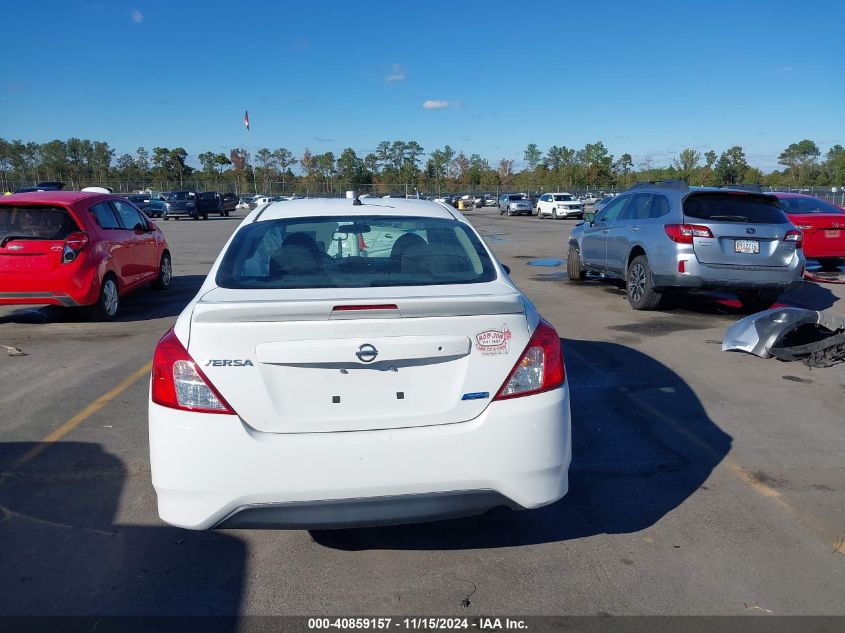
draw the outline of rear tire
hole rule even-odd
[[[626,290],[629,303],[634,310],[651,310],[657,307],[662,297],[661,293],[655,291],[649,264],[646,255],[639,255],[630,262],[626,276]]]
[[[584,281],[586,278],[586,271],[582,268],[580,256],[580,250],[575,246],[570,246],[567,259],[567,272],[570,281],[579,283]]]
[[[160,263],[159,274],[157,278],[152,285],[155,290],[165,290],[169,288],[172,278],[172,264],[170,254],[165,252],[162,255]]]
[[[100,321],[113,321],[119,312],[120,302],[117,280],[112,274],[108,274],[103,281],[98,299],[96,303],[88,307],[88,314],[93,320]]]
[[[780,291],[764,290],[746,290],[737,292],[737,296],[742,306],[743,311],[754,313],[769,309],[776,301],[780,295]]]

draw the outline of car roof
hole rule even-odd
[[[428,200],[395,198],[386,199],[378,198],[363,198],[360,205],[354,205],[353,200],[344,198],[325,199],[313,198],[305,198],[285,201],[271,202],[256,215],[256,221],[297,217],[318,216],[378,215],[393,216],[424,217],[456,219],[455,215],[443,204]]]
[[[119,195],[77,191],[39,191],[14,194],[0,198],[0,202],[7,203],[17,203],[21,202],[66,205],[71,205],[83,200],[101,198],[105,199],[116,198],[122,198]]]
[[[768,193],[772,195],[779,198],[815,198],[817,197],[806,194],[794,192],[789,192],[773,191]]]

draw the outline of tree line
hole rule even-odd
[[[361,156],[350,146],[337,156],[332,152],[313,154],[307,147],[299,157],[287,148],[261,148],[252,155],[245,147],[233,148],[227,153],[208,151],[197,154],[198,168],[188,165],[189,153],[182,147],[140,147],[133,153],[118,154],[107,142],[73,138],[39,143],[0,139],[0,188],[7,189],[43,181],[56,180],[66,182],[70,189],[99,183],[123,190],[186,187],[242,192],[246,191],[316,193],[330,194],[352,189],[389,193],[402,186],[430,193],[464,191],[582,189],[622,189],[639,180],[687,179],[692,185],[752,183],[776,187],[845,185],[845,148],[835,144],[823,158],[816,143],[807,139],[789,145],[777,158],[782,169],[766,173],[750,165],[741,146],[733,146],[719,153],[686,148],[667,165],[656,165],[646,156],[636,164],[629,152],[615,158],[600,140],[578,149],[554,145],[545,150],[532,143],[523,152],[524,169],[515,172],[513,159],[503,158],[493,165],[476,153],[467,154],[448,145],[427,153],[417,141],[381,141],[374,151]]]

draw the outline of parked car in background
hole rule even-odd
[[[566,495],[571,454],[569,393],[559,335],[515,285],[467,219],[431,201],[396,199],[386,206],[379,200],[312,199],[272,203],[239,226],[199,291],[155,348],[149,403],[150,465],[161,519],[187,529],[238,528],[317,529],[404,523],[478,514],[498,505],[537,509]]]
[[[588,192],[579,197],[585,205],[594,205],[602,197],[592,192]]]
[[[587,213],[585,222],[576,225],[570,237],[567,264],[570,281],[582,281],[588,271],[624,280],[630,305],[635,309],[646,310],[656,308],[663,294],[674,290],[705,288],[734,291],[745,310],[756,311],[770,307],[787,287],[801,279],[805,267],[801,232],[792,225],[777,200],[767,195],[723,188],[690,188],[685,181],[667,181],[661,184],[640,183],[616,198],[597,214]]]
[[[150,218],[162,218],[166,210],[166,202],[161,199],[151,199],[143,210]]]
[[[498,202],[498,198],[492,194],[484,194],[484,206],[489,207],[493,207],[497,206]]]
[[[231,192],[221,194],[222,195],[223,215],[227,217],[233,212],[237,209],[239,202],[239,197],[235,194]]]
[[[207,210],[201,213],[199,209],[198,202],[199,194],[194,191],[187,190],[183,191],[173,191],[166,195],[165,200],[165,208],[163,216],[164,221],[172,218],[177,220],[182,217],[189,217],[195,220],[200,218],[207,219],[208,215]]]
[[[615,198],[615,194],[611,194],[604,197],[594,203],[594,207],[593,209],[594,213],[598,213],[600,211]]]
[[[273,202],[273,197],[266,195],[256,195],[252,200],[250,204],[250,208],[253,209],[257,208],[259,206]]]
[[[557,219],[563,219],[571,217],[583,217],[584,211],[584,204],[573,195],[565,192],[559,193],[549,193],[541,195],[538,201],[537,208],[537,212],[538,218],[549,217]]]
[[[56,191],[13,195],[0,198],[0,305],[19,304],[48,304],[68,307],[86,306],[91,317],[100,320],[112,320],[117,316],[122,296],[151,281],[160,290],[169,287],[172,274],[170,250],[163,234],[141,211],[125,198],[116,195]]]
[[[209,214],[217,214],[223,217],[224,213],[222,195],[217,192],[210,191],[201,193],[198,196],[197,207],[200,215],[206,220]]]
[[[774,192],[772,194],[779,199],[789,219],[803,234],[803,250],[806,257],[816,259],[825,270],[835,270],[845,262],[845,210],[814,196],[796,193]]]
[[[515,215],[533,215],[533,204],[522,194],[502,194],[499,199],[499,215],[506,214],[510,216]]]
[[[63,182],[55,181],[42,181],[31,187],[23,187],[16,189],[14,193],[26,193],[44,191],[61,191],[65,186]]]
[[[149,204],[151,200],[151,194],[147,193],[137,193],[133,194],[129,194],[125,197],[136,206],[143,211],[146,212]]]

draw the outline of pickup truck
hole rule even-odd
[[[163,220],[168,220],[172,218],[178,219],[183,216],[190,217],[196,220],[200,218],[208,219],[208,202],[206,202],[205,208],[201,208],[199,201],[199,194],[195,191],[174,191],[166,195],[165,200],[165,209],[163,215]],[[212,200],[211,202],[217,210],[216,201]]]
[[[221,215],[227,217],[229,216],[231,212],[236,211],[240,198],[234,193],[222,193],[222,203],[223,207]]]

